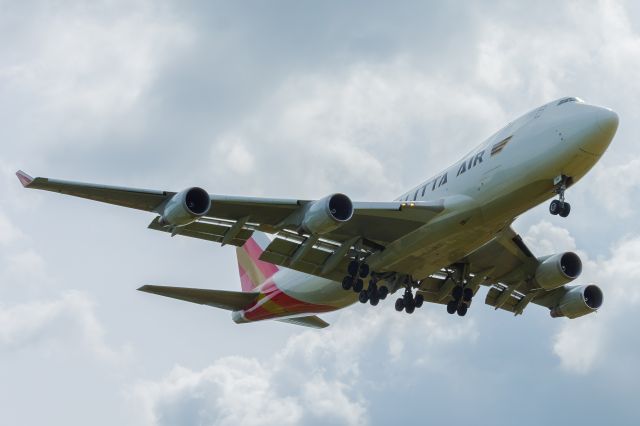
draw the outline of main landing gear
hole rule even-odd
[[[395,307],[396,311],[400,312],[404,310],[409,314],[413,313],[417,307],[418,309],[423,305],[424,299],[423,295],[419,294],[413,295],[411,287],[412,282],[408,279],[406,279],[405,284],[405,291],[402,297],[396,300]]]
[[[447,304],[447,313],[452,314],[457,313],[460,317],[465,316],[473,298],[474,292],[472,288],[467,286],[471,280],[468,271],[468,265],[461,265],[460,269],[456,275],[460,278],[456,280],[451,276],[448,278],[457,281],[455,287],[453,287],[451,294],[451,299]]]
[[[554,191],[558,194],[559,198],[558,200],[553,200],[549,206],[549,210],[552,215],[558,215],[562,217],[567,217],[571,211],[571,207],[569,203],[565,201],[565,193],[569,179],[566,175],[562,175],[555,178],[554,181],[555,188]]]
[[[364,290],[364,279],[368,277],[370,273],[369,265],[363,261],[352,260],[349,264],[347,269],[348,275],[344,277],[342,284],[343,290],[352,290],[358,294],[358,298],[361,303],[369,303],[373,306],[376,306],[380,300],[384,300],[389,293],[389,289],[384,285],[377,286],[378,281],[376,276],[372,274],[368,287]]]

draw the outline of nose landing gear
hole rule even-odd
[[[554,183],[555,187],[554,192],[558,193],[559,199],[557,200],[553,200],[549,206],[549,210],[552,215],[558,215],[562,217],[567,217],[571,211],[571,207],[569,203],[565,201],[565,192],[570,178],[564,175],[560,175],[554,179]]]

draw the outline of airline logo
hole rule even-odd
[[[492,156],[499,154],[504,148],[512,138],[512,136],[510,136],[492,146],[491,155]]]

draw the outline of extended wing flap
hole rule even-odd
[[[202,239],[219,243],[222,243],[227,233],[231,232],[232,224],[219,222],[208,220],[201,220],[185,226],[173,229],[160,223],[160,217],[158,216],[149,224],[148,228],[154,230],[195,238]],[[242,228],[229,240],[224,243],[240,247],[251,237],[254,231]]]
[[[260,293],[248,292],[241,292],[217,290],[177,287],[145,285],[137,289],[140,291],[159,295],[190,302],[219,308],[234,311],[240,310],[245,308],[255,301]]]
[[[330,268],[326,268],[333,254],[340,251],[338,246],[321,241],[316,241],[313,246],[306,249],[304,247],[305,239],[294,238],[286,233],[281,231],[262,254],[260,258],[261,260],[309,274],[319,276],[337,281],[341,281],[345,274],[340,271],[347,271],[348,260],[346,257],[338,258],[334,265]],[[349,241],[345,244],[349,245]]]

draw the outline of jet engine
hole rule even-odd
[[[203,188],[193,187],[184,190],[174,195],[165,205],[162,209],[160,223],[170,226],[182,226],[190,224],[207,213],[211,204],[211,200],[208,194]]]
[[[591,284],[592,285],[570,287],[566,294],[562,298],[556,307],[552,308],[550,312],[551,317],[567,317],[571,319],[576,318],[594,312],[599,309],[603,302],[603,292],[598,286]]]
[[[354,210],[350,198],[343,194],[337,193],[313,202],[309,205],[304,214],[301,225],[302,229],[312,234],[324,234],[333,231],[352,218]]]
[[[578,255],[572,252],[566,252],[553,255],[543,260],[536,270],[535,277],[538,284],[543,288],[548,290],[556,288],[574,280],[581,274],[582,268],[582,263]]]

